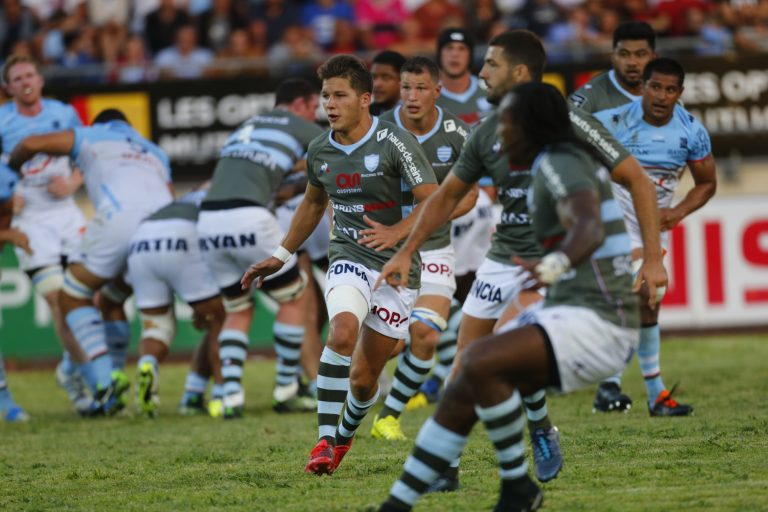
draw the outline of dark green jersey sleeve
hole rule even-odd
[[[319,188],[323,188],[322,184],[315,173],[314,158],[317,152],[319,146],[323,145],[329,134],[325,132],[311,141],[308,147],[306,159],[307,159],[307,178],[309,183]]]
[[[399,172],[403,180],[408,186],[411,189],[424,184],[436,184],[437,182],[434,172],[421,146],[413,135],[405,130],[399,130],[397,131],[390,129],[386,139],[390,143],[387,148],[396,164]]]
[[[542,182],[551,196],[557,201],[561,200],[577,191],[595,188],[594,178],[590,179],[584,169],[590,169],[590,162],[584,157],[583,153],[569,152],[560,152],[555,155],[546,154],[538,163],[538,170],[542,175]]]
[[[613,171],[620,163],[631,155],[610,133],[594,116],[578,108],[572,107],[569,110],[569,115],[574,131],[578,138],[593,146],[597,151],[600,157],[601,162],[607,167],[609,171]]]
[[[482,121],[479,126],[473,130],[463,147],[462,151],[452,170],[453,174],[466,183],[473,184],[477,182],[484,176],[488,175],[488,171],[482,157],[482,152],[486,145],[488,140],[495,141],[496,137],[495,133],[488,133],[490,128],[495,131],[495,124],[489,121],[497,117],[493,114]]]

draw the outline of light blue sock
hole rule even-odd
[[[659,360],[660,352],[660,332],[658,324],[653,324],[655,325],[642,327],[640,331],[640,340],[637,352],[639,362],[642,374],[645,380],[649,405],[653,406],[657,397],[666,388],[661,377]]]
[[[156,372],[158,368],[158,362],[156,356],[149,354],[151,355],[142,355],[137,363],[137,368],[141,368],[142,365],[146,363],[150,363],[153,367]]]
[[[215,400],[219,399],[217,400],[223,399],[224,393],[224,385],[222,384],[213,384],[211,392],[211,398]]]
[[[91,305],[72,310],[67,314],[65,319],[75,338],[85,352],[89,359],[88,363],[81,365],[81,372],[94,395],[99,391],[107,388],[111,383],[112,364],[108,354],[108,349],[106,343],[106,333],[101,316],[97,309]]]
[[[8,388],[7,387],[4,364],[2,357],[0,355],[0,411],[6,411],[16,405]]]
[[[106,341],[113,368],[122,370],[125,367],[130,339],[130,324],[126,321],[122,320],[120,321],[105,321],[104,323],[106,334]]]
[[[299,367],[300,352],[305,333],[305,328],[301,326],[286,324],[281,322],[275,321],[273,325],[274,346],[277,357],[276,370],[276,386],[285,386],[293,384],[297,379]]]
[[[207,389],[208,380],[196,372],[190,371],[187,375],[185,383],[185,393],[195,394],[199,395],[203,395]]]
[[[609,383],[608,382],[616,384],[617,386],[621,386],[621,381],[623,374],[623,370],[622,372],[616,373],[616,374],[605,379],[602,381],[607,383]]]
[[[63,373],[70,376],[76,374],[78,371],[78,365],[73,362],[69,352],[64,351],[60,365],[59,365]]]
[[[224,379],[224,395],[230,395],[238,393],[242,390],[242,383],[243,367],[246,359],[249,340],[246,334],[240,331],[231,329],[226,329],[221,331],[219,338],[219,354],[221,362],[222,375]]]

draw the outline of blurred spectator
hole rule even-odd
[[[658,20],[663,20],[663,25],[655,28],[659,34],[678,37],[686,35],[687,23],[686,16],[686,12],[691,9],[707,9],[707,0],[662,0],[656,7],[656,16]]]
[[[65,52],[60,62],[61,67],[73,69],[80,67],[98,63],[94,46],[94,38],[95,32],[93,28],[89,26],[85,26],[80,30],[68,33],[64,35]]]
[[[365,46],[370,49],[384,49],[388,47],[399,39],[399,27],[409,15],[404,7],[401,0],[358,0],[355,5],[355,13],[358,27],[361,32]]]
[[[125,26],[109,22],[98,29],[96,33],[97,54],[101,61],[107,64],[112,65],[116,63],[118,59],[120,51],[124,47],[127,34]]]
[[[24,0],[22,3],[34,13],[36,20],[42,23],[50,18],[56,13],[63,10],[64,4],[64,0]]]
[[[345,20],[337,20],[335,28],[333,41],[327,51],[330,54],[353,54],[364,49],[364,45],[360,41],[358,37],[358,33],[355,29],[354,25],[350,22]]]
[[[159,8],[149,13],[145,19],[145,34],[151,54],[157,54],[161,50],[171,46],[174,42],[176,33],[179,28],[189,23],[189,17],[185,11],[176,7],[173,0],[161,0]]]
[[[113,78],[120,83],[138,83],[155,79],[157,77],[157,73],[147,52],[144,40],[142,36],[137,34],[132,34],[127,38],[118,58],[116,76]]]
[[[465,15],[462,8],[446,0],[428,0],[423,5],[413,12],[412,18],[418,21],[421,27],[421,37],[430,40],[434,43],[442,29],[451,26],[464,26]]]
[[[262,61],[266,55],[266,48],[262,42],[256,46],[253,42],[250,32],[244,29],[236,29],[231,32],[227,46],[217,54],[213,66],[206,72],[206,76],[220,77],[260,74],[266,70],[266,64]]]
[[[557,5],[553,0],[528,0],[520,13],[529,21],[527,28],[538,35],[542,38],[546,38],[553,26],[562,21],[561,11]]]
[[[229,36],[233,29],[245,28],[247,25],[247,20],[243,12],[238,12],[237,7],[231,0],[213,0],[211,8],[199,15],[198,22],[198,33],[200,45],[211,49],[217,52],[223,50],[229,42]]]
[[[741,5],[738,10],[738,14],[740,21],[737,29],[734,35],[734,40],[738,48],[747,51],[768,51],[768,1],[762,0],[758,5]]]
[[[607,8],[599,12],[595,24],[597,28],[600,49],[610,53],[613,43],[613,35],[615,31],[621,23],[621,19],[618,12],[615,9]]]
[[[87,0],[90,23],[96,27],[100,27],[107,24],[114,24],[121,27],[125,27],[129,23],[131,4],[130,0]]]
[[[497,5],[495,0],[466,0],[467,22],[467,28],[474,36],[478,41],[490,41],[490,33],[494,30],[496,25],[501,23],[502,14]]]
[[[343,0],[311,0],[303,7],[301,21],[304,26],[309,27],[312,31],[315,42],[325,48],[329,48],[333,41],[335,28],[337,19],[346,20],[352,23],[355,21],[354,12],[351,6]]]
[[[303,61],[321,58],[323,54],[322,50],[315,42],[310,31],[301,26],[293,25],[286,28],[280,41],[268,50],[268,58],[272,63],[277,64],[291,68],[292,61]],[[306,64],[302,62],[297,62],[297,69],[303,69]]]
[[[432,53],[434,45],[434,40],[422,37],[421,32],[421,24],[413,17],[409,17],[400,25],[400,36],[399,41],[389,46],[389,49],[408,57],[419,55],[428,55]]]
[[[160,69],[161,76],[169,78],[198,78],[202,76],[206,67],[212,63],[215,55],[210,50],[198,46],[197,33],[196,29],[192,24],[181,26],[176,33],[175,44],[159,52],[155,59],[155,63]]]
[[[373,60],[370,69],[373,81],[373,102],[369,108],[371,115],[378,115],[395,107],[400,102],[400,75],[401,69],[406,60],[404,56],[399,53],[390,50],[386,50],[376,55]]]
[[[733,38],[731,33],[718,18],[716,12],[697,8],[693,8],[686,11],[686,18],[688,31],[688,35],[692,37],[697,37],[700,39],[695,44],[695,50],[698,55],[720,55],[725,53],[732,48]]]
[[[598,33],[590,25],[590,20],[586,10],[583,7],[579,6],[569,10],[567,20],[552,26],[546,39],[549,43],[560,46],[577,45],[589,45],[597,42],[598,38]]]
[[[286,27],[298,24],[299,20],[296,14],[298,9],[292,0],[265,0],[251,8],[250,18],[252,19],[251,25],[259,25],[266,30],[266,44],[270,47],[279,41]]]
[[[28,8],[22,5],[21,0],[3,0],[0,12],[0,55],[4,58],[11,53],[10,51],[17,41],[31,39],[34,35],[38,28],[38,24],[32,11]]]

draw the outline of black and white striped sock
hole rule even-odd
[[[319,439],[326,439],[329,443],[334,444],[336,430],[341,412],[349,390],[349,378],[351,357],[339,354],[326,346],[323,350],[320,361],[317,382],[317,396]]]

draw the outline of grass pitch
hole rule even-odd
[[[56,388],[52,371],[11,373],[8,378],[15,397],[33,417],[33,422],[22,425],[0,423],[0,510],[141,510],[347,511],[378,507],[398,475],[420,426],[432,409],[405,413],[402,424],[410,441],[390,444],[374,441],[369,435],[372,413],[361,428],[356,443],[336,475],[320,478],[301,472],[316,436],[315,415],[276,415],[270,410],[273,362],[250,360],[246,367],[247,417],[240,421],[218,421],[202,417],[179,417],[174,410],[181,395],[186,367],[172,364],[161,368],[161,417],[151,420],[130,414],[118,418],[82,420],[72,414],[63,392]],[[768,336],[735,336],[697,340],[673,340],[663,344],[662,365],[667,385],[682,380],[678,398],[695,406],[695,416],[688,418],[649,418],[644,404],[645,390],[635,361],[625,375],[624,387],[636,401],[629,414],[591,414],[592,388],[563,397],[549,397],[550,414],[561,430],[565,467],[557,479],[544,486],[546,511],[638,510],[768,510]],[[481,427],[476,429],[462,462],[461,489],[458,493],[426,496],[416,510],[432,511],[489,510],[494,506],[498,485],[494,453]]]

